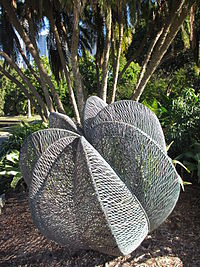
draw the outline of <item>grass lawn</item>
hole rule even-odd
[[[33,116],[30,118],[29,118],[26,116],[1,116],[0,118],[0,122],[2,121],[4,122],[5,120],[5,122],[20,121],[29,122],[35,120],[39,120],[41,119],[39,115],[35,115]]]
[[[10,130],[11,127],[20,123],[21,122],[30,122],[38,120],[42,120],[41,119],[39,115],[35,115],[30,118],[29,118],[26,116],[4,116],[0,117],[0,136],[3,135],[9,134]],[[7,125],[9,126],[4,126]],[[5,127],[2,127],[3,126]]]

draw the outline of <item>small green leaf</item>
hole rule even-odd
[[[11,175],[16,176],[19,172],[20,171],[16,171],[13,170],[5,172],[9,175]]]
[[[184,155],[182,156],[193,159],[195,155],[194,154],[193,152],[189,151],[186,152],[182,154]]]
[[[178,164],[184,168],[189,174],[190,172],[190,171],[184,164],[179,161],[174,159],[173,161],[172,159],[172,161],[174,165]]]
[[[184,188],[184,183],[181,177],[179,176],[178,175],[178,180],[181,186],[183,191],[185,191]]]
[[[17,185],[22,178],[22,177],[21,173],[19,173],[14,176],[12,181],[11,184],[10,184],[13,189],[15,189]]]
[[[183,184],[186,185],[192,185],[192,183],[191,182],[183,181]]]
[[[12,152],[6,155],[6,159],[11,162],[15,164],[19,159],[19,152],[15,150],[12,151]]]
[[[166,150],[168,153],[168,151],[173,143],[175,142],[173,140],[169,145],[167,145]]]
[[[158,108],[158,104],[156,99],[154,98],[152,105],[152,108],[155,110],[159,109]]]

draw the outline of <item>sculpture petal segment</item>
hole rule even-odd
[[[94,118],[103,108],[107,106],[107,104],[100,98],[96,96],[92,96],[88,98],[85,104],[84,110],[83,113],[83,128],[85,135],[88,130]]]
[[[90,140],[91,133],[90,130],[97,125],[107,121],[118,122],[123,122],[134,126],[139,129],[145,133],[151,138],[166,152],[166,146],[164,137],[162,129],[159,121],[155,114],[148,108],[140,103],[133,101],[127,100],[119,101],[114,103],[107,106],[99,112],[93,120],[88,131],[89,134],[86,133],[86,137]]]
[[[74,202],[74,181],[73,181],[75,169],[74,152],[77,147],[78,141],[78,137],[66,137],[59,140],[49,147],[40,157],[33,171],[33,179],[29,190],[30,208],[34,224],[46,237],[65,246],[72,252],[79,250],[84,247],[79,230],[79,226],[76,221],[76,218]]]
[[[90,219],[91,223],[90,234],[88,232],[87,243],[93,242],[91,248],[107,253],[115,255],[123,254],[125,255],[130,253],[139,246],[148,233],[148,219],[146,214],[137,198],[133,195],[110,166],[92,146],[91,146],[83,136],[80,140],[80,145],[78,151],[82,151],[79,155],[77,167],[83,166],[81,170],[77,169],[78,173],[88,173],[87,178],[83,184],[83,180],[87,177],[77,176],[77,180],[80,185],[78,186],[78,190],[85,190],[86,194],[91,193],[89,194],[90,200],[88,205],[84,202],[88,198],[81,197],[82,201],[76,206],[79,210],[76,217],[80,219],[79,225],[84,224],[87,219],[87,213],[90,216],[98,214],[98,211],[93,212],[100,204],[100,209],[103,212],[100,217],[95,219]],[[80,191],[75,194],[78,196],[84,195],[79,193]],[[96,205],[92,209],[92,203]],[[105,221],[102,221],[103,217]]]
[[[178,199],[180,190],[179,177],[169,157],[165,153],[157,144],[157,143],[146,134],[137,128],[128,124],[120,122],[114,122],[110,121],[98,125],[91,130],[91,143],[119,176],[129,189],[137,198],[140,202],[148,216],[150,223],[150,231],[158,227],[167,217],[173,209]]]
[[[19,163],[22,174],[27,185],[30,186],[32,178],[32,174],[34,167],[42,153],[44,153],[49,146],[61,138],[69,136],[78,136],[78,134],[66,130],[56,129],[44,129],[46,130],[41,130],[30,135],[25,141],[20,152],[20,161]]]
[[[80,129],[79,128],[74,122],[71,118],[66,115],[56,112],[51,112],[49,118],[49,128],[56,128],[68,130],[76,133],[80,133]]]

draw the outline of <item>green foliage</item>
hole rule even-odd
[[[161,118],[163,115],[163,114],[167,113],[167,109],[164,107],[154,98],[153,102],[149,103],[145,100],[142,101],[142,104],[146,106],[155,113],[157,117]]]
[[[148,107],[158,116],[164,131],[167,143],[173,142],[169,152],[170,157],[179,160],[190,170],[192,176],[198,169],[198,161],[193,158],[193,160],[188,160],[186,156],[196,142],[200,143],[200,93],[195,91],[196,87],[195,76],[190,63],[186,69],[181,68],[174,71],[174,73],[167,75],[165,71],[161,70],[154,75],[148,84],[145,92],[142,97],[142,103]]]
[[[0,172],[0,176],[3,176],[9,179],[9,177],[12,177],[11,183],[10,184],[11,188],[15,189],[17,185],[20,181],[22,178],[21,172],[19,166],[19,151],[17,150],[13,150],[12,152],[8,153],[4,156],[1,158],[0,165],[0,169],[5,169],[1,171]]]
[[[28,103],[27,98],[19,88],[7,78],[3,75],[0,79],[0,84],[2,89],[2,93],[0,96],[0,116],[2,114],[15,116],[18,115],[26,115],[28,107],[27,108]],[[43,63],[48,74],[57,91],[66,111],[67,115],[72,116],[73,114],[68,90],[66,81],[61,78],[58,84],[56,80],[50,69],[50,65],[47,58],[41,56],[42,63]],[[26,77],[30,80],[31,84],[35,87],[42,98],[45,102],[44,94],[41,86],[32,74],[29,69],[21,69],[24,73]],[[9,70],[10,74],[18,80],[23,84],[26,89],[27,86],[19,77],[17,73],[13,70]],[[37,76],[39,76],[39,71],[34,63],[33,68]],[[32,114],[36,113],[34,107],[32,107]],[[4,112],[1,112],[2,109]]]
[[[70,100],[69,92],[68,89],[67,84],[64,78],[61,77],[58,83],[55,78],[55,77],[51,71],[50,63],[49,62],[47,58],[47,57],[42,56],[41,59],[42,62],[55,88],[58,93],[60,99],[68,116],[73,116],[73,109]],[[26,75],[29,79],[33,85],[37,90],[44,101],[45,103],[45,99],[43,91],[41,86],[33,76],[31,72],[30,72],[28,68],[25,72]],[[39,73],[39,71],[36,65],[34,64],[33,63],[33,68],[37,75],[40,76]]]
[[[140,67],[138,63],[136,63],[132,62],[126,70],[126,71],[124,74],[117,87],[116,100],[116,101],[122,99],[130,99],[132,95],[133,91],[134,86],[135,87],[140,70]],[[127,62],[125,56],[122,55],[120,59],[120,63],[119,72],[120,73]]]
[[[18,184],[23,182],[23,181],[19,167],[19,152],[24,141],[30,134],[41,129],[46,129],[47,125],[43,123],[39,123],[29,124],[25,123],[18,126],[13,127],[11,131],[12,134],[6,142],[5,140],[1,146],[0,161],[0,194],[5,192],[10,189],[11,186],[14,190]]]
[[[2,76],[0,80],[1,87],[3,92],[4,92],[4,98],[3,113],[6,115],[13,115],[11,116],[18,115],[23,115],[27,114],[27,99],[23,93],[17,86],[16,84],[12,83],[9,79],[4,76]],[[16,72],[12,70],[9,71],[12,76],[18,79],[20,79],[19,78]],[[2,95],[0,98],[0,103],[1,101],[1,99]],[[0,104],[0,108],[1,110],[1,106]]]
[[[5,90],[2,85],[2,78],[0,78],[0,85],[1,89],[0,100],[0,116],[4,115],[4,111],[5,97]]]
[[[79,58],[79,63],[80,71],[82,76],[82,80],[84,85],[85,90],[86,90],[85,94],[87,95],[91,95],[95,93],[97,93],[97,82],[95,78],[96,76],[96,67],[94,59],[90,53],[86,51],[83,56]]]
[[[178,159],[182,160],[184,165],[191,171],[192,175],[193,176],[196,171],[197,175],[199,184],[200,182],[200,142],[196,142],[190,146],[188,150],[178,156],[177,159]]]
[[[17,126],[12,127],[11,131],[11,135],[8,140],[1,145],[1,151],[0,156],[1,156],[5,155],[13,150],[20,150],[24,140],[33,132],[37,131],[41,129],[45,129],[47,126],[47,125],[41,122],[37,123],[31,123],[33,124],[25,123],[21,124]]]
[[[169,118],[170,123],[167,125],[165,125],[167,128],[166,136],[168,140],[175,140],[174,150],[182,153],[185,147],[189,147],[195,140],[200,141],[200,130],[199,132],[200,126],[200,94],[195,94],[194,89],[190,88],[183,91],[182,95],[172,100],[170,113]],[[179,154],[181,153],[176,153]]]
[[[200,94],[195,92],[193,88],[189,88],[183,90],[181,95],[174,97],[165,96],[163,99],[159,98],[160,102],[154,98],[153,100],[149,101],[145,99],[142,103],[151,109],[158,117],[164,130],[167,143],[174,141],[174,143],[170,151],[170,156],[175,157],[175,156],[184,152],[184,150],[196,141],[200,141]]]

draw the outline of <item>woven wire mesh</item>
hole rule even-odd
[[[49,118],[49,128],[54,128],[65,129],[73,132],[77,132],[78,130],[78,128],[76,124],[67,116],[66,115],[54,112],[51,112]]]
[[[171,212],[174,207],[178,197],[180,188],[179,184],[177,181],[177,174],[171,161],[164,152],[153,139],[151,139],[137,128],[131,125],[125,123],[113,122],[105,122],[93,128],[92,131],[91,144],[93,145],[116,172],[129,189],[139,200],[147,214],[150,222],[150,230],[157,228],[167,217]]]
[[[116,121],[126,123],[132,125],[136,127],[145,133],[156,142],[157,142],[164,151],[166,151],[166,146],[164,137],[162,129],[158,119],[152,111],[145,106],[140,103],[126,100],[127,101],[119,101],[107,106],[100,111],[93,119],[88,128],[86,124],[86,128],[88,129],[84,132],[89,141],[92,136],[91,130],[94,126],[107,121],[111,121],[115,122]]]
[[[45,236],[67,247],[72,253],[81,249],[92,249],[112,255],[128,254],[138,247],[149,231],[155,229],[163,222],[173,209],[178,198],[180,189],[177,173],[166,153],[165,142],[161,127],[157,118],[150,110],[138,103],[131,101],[121,101],[108,105],[96,97],[91,97],[86,102],[83,119],[83,128],[87,140],[82,136],[75,123],[68,117],[58,113],[50,114],[50,127],[57,127],[35,133],[28,138],[24,144],[21,152],[20,163],[23,175],[29,187],[30,208],[34,223]]]
[[[63,137],[76,135],[76,134],[70,131],[57,129],[49,129],[48,131],[44,130],[41,130],[32,134],[27,138],[23,144],[20,155],[20,167],[23,177],[25,181],[28,186],[31,184],[32,177],[32,173],[36,163],[40,157],[51,144]]]
[[[93,121],[94,117],[105,107],[108,105],[105,102],[99,98],[95,96],[92,96],[88,98],[85,104],[83,112],[83,129],[86,136],[86,133],[90,126]]]

